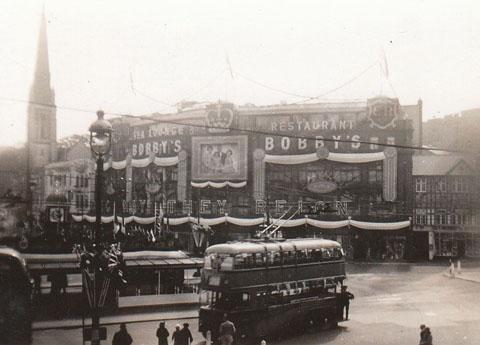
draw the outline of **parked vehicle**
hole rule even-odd
[[[206,249],[204,266],[201,278],[201,288],[207,295],[207,305],[201,307],[199,314],[199,331],[206,335],[207,331],[212,332],[212,340],[218,337],[218,329],[225,313],[236,326],[237,332],[236,336],[242,338],[267,336],[277,334],[287,330],[321,328],[336,326],[341,317],[337,288],[346,279],[344,254],[340,244],[334,240],[318,239],[272,239],[240,241],[215,245]]]

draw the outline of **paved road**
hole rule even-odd
[[[348,282],[349,288],[355,295],[355,299],[352,303],[350,321],[344,323],[336,330],[300,335],[279,339],[269,340],[268,344],[285,345],[308,344],[340,344],[357,345],[364,344],[407,345],[418,344],[418,327],[422,322],[431,327],[435,345],[475,345],[480,344],[480,284],[458,279],[452,279],[444,275],[444,268],[432,266],[388,265],[382,266],[366,265],[355,268],[349,276]],[[34,332],[34,345],[82,344],[80,330],[60,330],[38,331]],[[134,339],[134,344],[156,344],[155,331],[158,322],[140,322],[128,324],[128,328]],[[197,319],[168,321],[168,327],[171,331],[176,323],[190,322],[196,343],[202,338],[197,332]],[[118,326],[108,326],[109,339],[101,344],[111,344],[111,339]],[[131,321],[135,321],[138,316],[132,316]]]

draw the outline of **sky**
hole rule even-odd
[[[51,82],[56,94],[58,137],[87,132],[89,124],[95,120],[95,111],[101,108],[107,113],[123,113],[143,115],[155,112],[176,112],[175,104],[183,100],[210,102],[222,100],[240,104],[251,103],[259,105],[298,102],[304,101],[306,97],[319,97],[318,101],[367,99],[381,94],[399,98],[401,104],[415,104],[419,98],[423,100],[425,120],[480,106],[480,5],[475,1],[257,1],[99,1],[41,1],[1,0],[0,9],[0,145],[17,145],[25,141],[27,104],[28,96],[33,77],[39,27],[43,8],[47,19]],[[78,108],[86,111],[81,112],[64,108]]]

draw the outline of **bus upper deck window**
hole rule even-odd
[[[219,256],[214,254],[213,256],[212,254],[210,261],[211,259],[211,267],[215,270],[216,270],[220,269],[221,261],[220,257]]]
[[[342,258],[343,254],[343,250],[340,248],[334,248],[333,253],[335,259],[339,259]]]
[[[228,271],[233,270],[233,264],[234,262],[233,257],[229,256],[224,258],[221,264],[221,270]]]
[[[206,257],[205,255],[204,262],[204,268],[207,269],[211,269],[212,267],[211,261],[212,261],[211,255],[207,255]]]
[[[240,269],[244,268],[245,264],[245,262],[243,256],[241,254],[237,254],[234,259],[234,266],[236,269]]]
[[[273,255],[273,265],[280,265],[281,263],[281,256],[280,252],[274,252]]]

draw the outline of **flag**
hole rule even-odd
[[[230,74],[232,79],[234,79],[234,76],[233,71],[229,58],[228,54],[226,54],[226,61]]]
[[[389,72],[388,63],[385,51],[382,47],[381,54],[381,65],[384,74],[387,79],[389,78]]]
[[[114,224],[113,229],[114,235],[116,235],[120,229],[120,225],[117,218],[116,213],[116,206],[114,201],[113,208],[113,220]]]
[[[130,83],[131,89],[133,94],[136,95],[135,90],[133,78],[132,72],[130,70]]]

